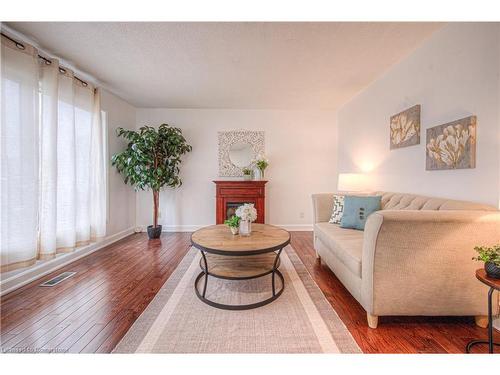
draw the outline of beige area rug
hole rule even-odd
[[[198,250],[192,248],[140,317],[136,321],[115,349],[114,353],[361,353],[360,349],[345,326],[310,276],[291,246],[287,246],[281,255],[280,269],[285,279],[285,288],[283,294],[276,300],[265,306],[251,310],[239,311],[222,310],[210,306],[199,300],[194,291],[194,281],[200,270],[199,264],[200,256]],[[270,296],[271,275],[248,281],[234,281],[222,280],[210,277],[206,297],[224,303],[248,303]],[[282,287],[277,278],[277,288]]]

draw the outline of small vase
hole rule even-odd
[[[263,178],[263,172],[258,168],[257,167],[254,171],[254,180],[262,180]]]
[[[239,229],[239,234],[242,236],[250,236],[251,232],[251,221],[247,220],[240,220]]]
[[[491,262],[486,262],[484,266],[484,268],[488,277],[494,278],[496,279],[500,279],[500,267]]]
[[[230,227],[231,232],[233,235],[237,235],[239,231],[239,228],[237,227]]]
[[[249,175],[244,174],[243,176],[243,180],[246,181],[252,180],[252,175],[248,174]]]

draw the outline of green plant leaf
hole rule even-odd
[[[494,264],[500,267],[500,243],[495,245],[491,247],[483,246],[477,246],[473,249],[478,253],[478,257],[473,257],[472,260],[495,263]]]
[[[111,163],[124,178],[125,183],[129,183],[138,190],[144,190],[148,189],[159,190],[165,187],[175,188],[181,186],[182,182],[179,176],[182,155],[192,151],[192,147],[187,142],[180,129],[172,127],[167,124],[162,124],[156,129],[150,126],[144,126],[137,130],[129,130],[119,127],[116,131],[117,136],[125,139],[129,142],[125,150],[112,156]]]

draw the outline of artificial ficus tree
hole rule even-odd
[[[136,131],[117,128],[117,136],[125,138],[128,142],[127,148],[123,151],[112,156],[112,164],[124,177],[124,182],[132,185],[137,190],[153,190],[153,228],[158,228],[159,196],[160,190],[165,187],[175,188],[181,186],[182,182],[179,176],[180,171],[181,157],[192,150],[192,146],[188,144],[179,128],[172,127],[167,124],[162,124],[156,129],[150,126],[143,126]]]

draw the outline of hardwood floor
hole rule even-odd
[[[135,234],[73,263],[1,298],[1,326],[0,339],[2,351],[51,352],[110,352],[146,307],[177,266],[190,247],[190,233],[164,233],[160,240],[148,241],[146,234]],[[316,282],[364,352],[373,353],[463,353],[467,341],[476,338],[487,339],[487,330],[477,327],[471,318],[380,317],[379,327],[375,330],[368,328],[364,311],[329,269],[317,262],[312,244],[312,232],[292,232],[292,245]],[[76,271],[76,275],[55,287],[43,288],[38,285],[63,271]],[[486,352],[486,345],[475,347],[475,352]],[[496,341],[500,341],[500,334],[495,332]]]

